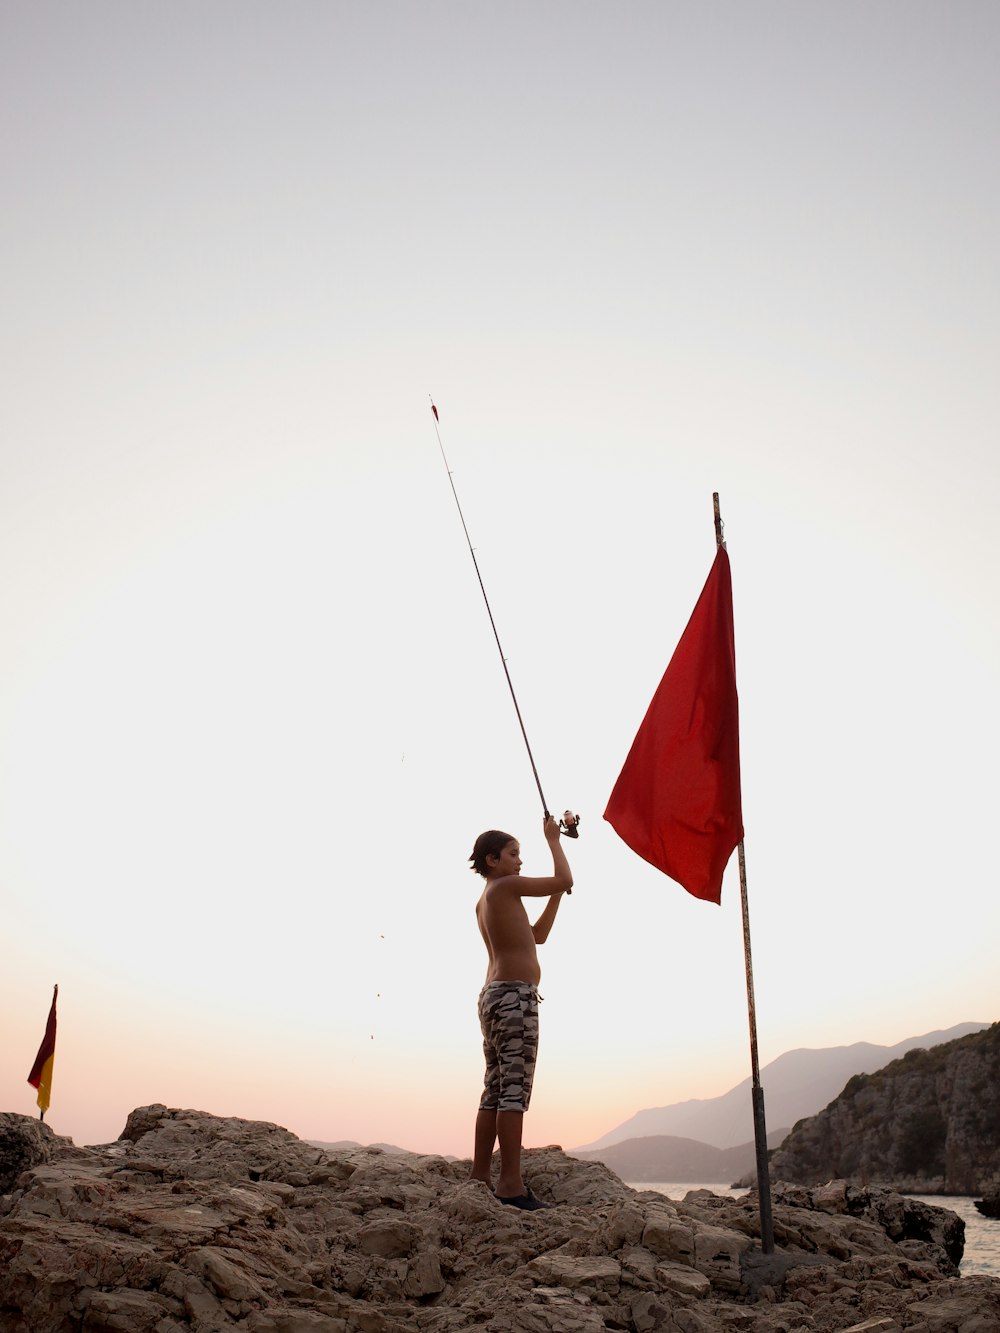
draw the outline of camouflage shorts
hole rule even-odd
[[[526,982],[504,981],[487,984],[480,993],[478,1007],[486,1066],[483,1094],[479,1108],[523,1112],[528,1111],[537,1054],[539,1029],[538,1012],[539,995],[535,986]]]

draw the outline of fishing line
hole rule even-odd
[[[431,406],[437,440],[481,591],[524,742],[545,818],[551,817],[544,795],[519,706],[481,573],[443,445],[440,432],[438,411],[432,399]],[[579,816],[567,810],[560,821],[560,828],[565,835],[572,838],[578,838]]]

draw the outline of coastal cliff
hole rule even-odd
[[[811,1185],[837,1177],[866,1184],[889,1184],[903,1192],[923,1194],[996,1194],[1000,1188],[1000,1024],[929,1050],[913,1050],[875,1073],[852,1077],[838,1097],[818,1114],[798,1123],[771,1160],[771,1178]]]
[[[484,1185],[468,1180],[469,1163],[368,1148],[326,1152],[276,1126],[155,1105],[134,1110],[116,1144],[80,1149],[29,1117],[0,1114],[0,1333],[390,1333],[441,1333],[479,1329],[491,1333],[710,1333],[723,1327],[766,1333],[918,1329],[925,1333],[1000,1327],[1000,1279],[957,1275],[965,1228],[957,1216],[882,1189],[778,1187],[774,1196],[775,1255],[761,1254],[755,1198],[720,1198],[701,1190],[680,1201],[629,1188],[600,1163],[576,1161],[554,1146],[525,1153],[525,1177],[547,1208],[527,1213],[500,1204]]]

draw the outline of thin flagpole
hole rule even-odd
[[[760,1075],[750,932],[745,854],[744,843],[742,838],[738,846],[742,918],[752,1073],[752,1097],[761,1237],[763,1254],[774,1253],[774,1236],[763,1091]],[[718,492],[713,494],[713,508],[717,547],[725,547]]]

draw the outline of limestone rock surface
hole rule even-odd
[[[478,1329],[491,1333],[710,1333],[724,1328],[759,1333],[842,1333],[845,1329],[972,1333],[1000,1326],[1000,1279],[957,1276],[963,1225],[954,1215],[881,1190],[859,1190],[841,1182],[819,1189],[775,1188],[776,1254],[761,1254],[755,1198],[724,1199],[700,1190],[675,1203],[652,1191],[632,1191],[600,1163],[575,1160],[554,1147],[525,1153],[525,1176],[547,1209],[527,1214],[498,1203],[485,1186],[468,1180],[468,1163],[375,1149],[324,1151],[274,1125],[152,1105],[133,1112],[116,1144],[80,1149],[24,1116],[5,1115],[0,1124],[0,1333],[225,1333],[438,1333]]]

